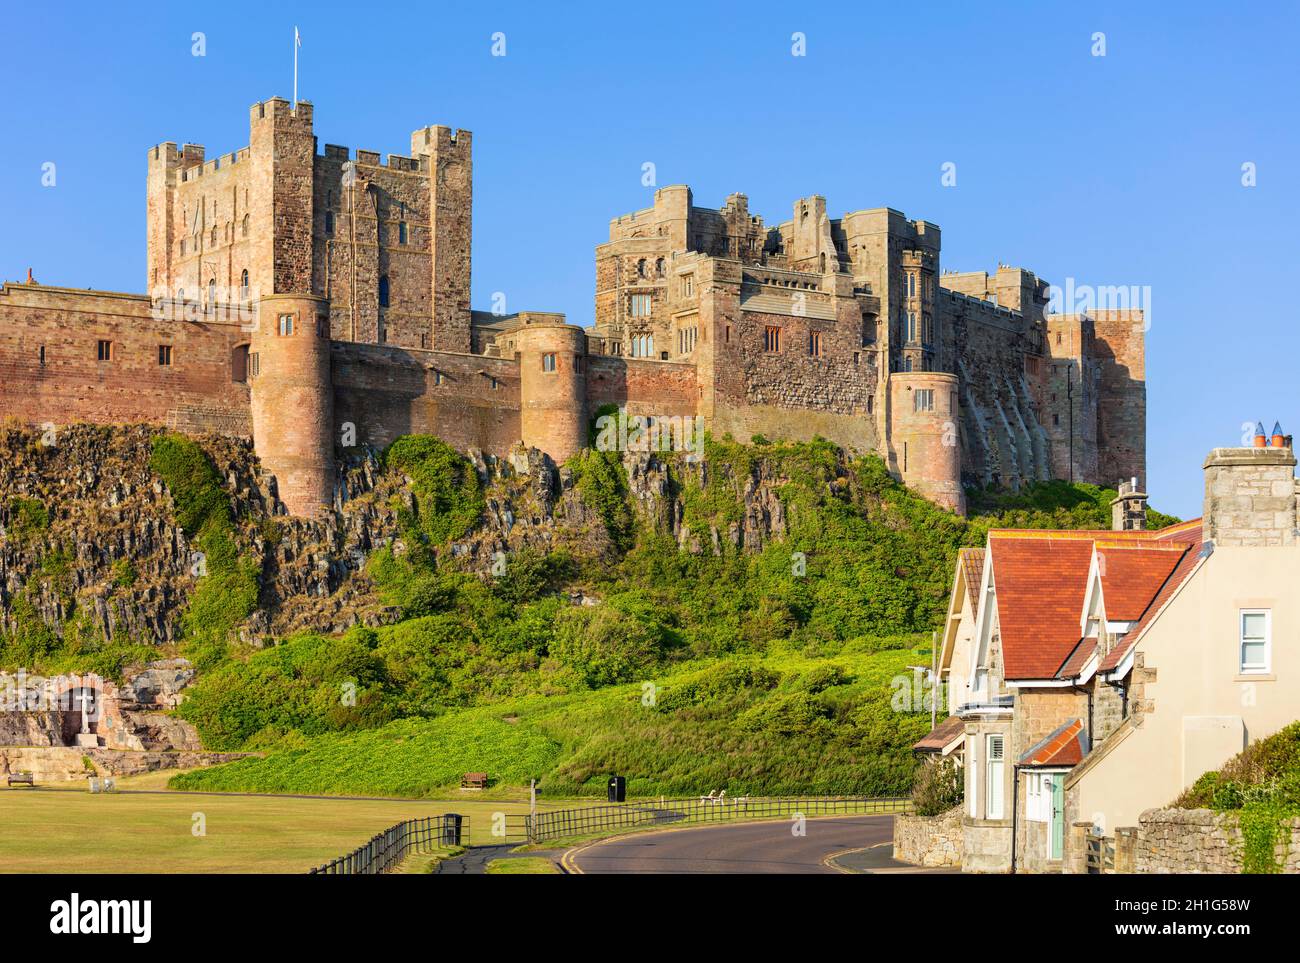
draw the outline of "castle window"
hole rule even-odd
[[[185,297],[185,293],[183,288],[177,288],[176,299],[179,302],[184,302]]]
[[[577,373],[582,373],[583,369],[583,356],[575,354],[573,357],[573,370]]]
[[[46,349],[44,345],[39,346],[39,365],[44,366],[46,362]]]
[[[282,337],[292,336],[294,332],[294,316],[291,314],[280,314],[278,317],[278,335]]]
[[[694,296],[694,279],[693,274],[687,274],[682,277],[681,286],[682,284],[682,296],[688,298]]]
[[[781,331],[779,327],[773,326],[766,326],[764,332],[764,351],[771,353],[775,353],[780,351],[780,339]]]
[[[320,338],[328,338],[330,334],[329,323],[328,319],[322,317],[318,317],[316,323],[317,336]]]
[[[326,211],[324,218],[324,230],[327,235],[332,235],[334,232],[334,213],[331,211]]]
[[[909,343],[914,343],[917,339],[917,332],[916,313],[908,310],[906,318],[906,333],[905,340]]]
[[[251,353],[249,356],[249,364],[248,369],[250,377],[256,377],[260,375],[260,353]]]
[[[497,378],[490,376],[489,378],[490,386],[491,390],[498,390],[500,386],[500,383]]]
[[[241,300],[246,302],[249,298],[249,273],[247,269],[244,269],[241,274]]]
[[[646,262],[643,258],[637,261],[636,269],[637,275],[642,278],[646,277]]]
[[[208,306],[210,308],[216,304],[216,283],[215,279],[210,279],[208,286],[207,293]]]
[[[398,243],[405,246],[408,242],[408,229],[406,221],[401,221],[398,226]]]
[[[867,414],[873,414],[874,400],[873,396],[867,396]]]
[[[97,360],[101,362],[111,361],[113,354],[113,343],[108,340],[99,340],[97,343]]]
[[[633,317],[645,317],[651,314],[652,295],[647,294],[630,295],[629,304],[629,314]]]
[[[434,384],[439,386],[444,383],[444,374],[440,371],[434,371]]]
[[[233,383],[247,383],[250,357],[248,344],[236,346],[232,351],[231,364],[231,377]]]
[[[184,258],[186,251],[186,243],[185,239],[181,239],[180,244],[180,255]]]
[[[912,372],[913,368],[912,358],[908,357],[903,359],[903,371],[908,373]]]
[[[821,356],[821,332],[809,332],[808,351],[810,357],[817,357]]]
[[[725,343],[731,343],[731,324],[726,324],[724,331],[724,339]]]
[[[854,366],[858,366],[860,362],[860,352],[855,351],[853,354],[853,362]]]
[[[914,412],[929,412],[934,410],[934,393],[933,389],[919,389],[914,392]]]
[[[1062,342],[1062,336],[1061,332],[1057,332],[1056,337],[1056,342],[1059,346]]]
[[[243,236],[246,237],[249,235],[250,225],[250,214],[245,214],[242,220],[241,231]]]
[[[907,277],[908,285],[907,297],[911,298],[916,296],[916,274],[909,273]]]
[[[385,308],[389,307],[390,299],[390,287],[388,277],[385,275],[380,277],[378,290],[379,302],[379,306]]]
[[[693,327],[678,330],[678,353],[681,355],[687,355],[693,352],[697,341],[697,329]]]
[[[556,363],[556,354],[547,352],[549,353],[543,353],[541,358],[543,371],[552,373],[557,370]]]
[[[656,277],[662,278],[665,274],[665,262],[663,258],[658,258],[655,263],[655,269]]]
[[[172,366],[172,345],[158,345],[158,362],[159,366]]]
[[[932,316],[928,314],[923,314],[923,339],[925,344],[931,344],[933,340],[933,331]]]
[[[631,339],[631,357],[637,357],[648,358],[654,356],[653,336],[649,334],[644,334],[635,336]]]
[[[1053,426],[1059,426],[1060,422],[1059,418],[1059,414],[1053,414]]]

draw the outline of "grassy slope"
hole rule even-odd
[[[174,777],[172,788],[269,792],[407,795],[435,795],[457,785],[464,771],[487,771],[503,784],[520,785],[537,776],[546,795],[602,795],[609,773],[624,773],[633,796],[686,795],[716,787],[732,794],[852,793],[889,794],[906,792],[913,763],[905,747],[929,729],[929,712],[893,713],[879,699],[896,676],[908,677],[907,667],[929,659],[921,652],[905,649],[871,653],[848,653],[827,659],[791,654],[766,656],[756,663],[781,673],[785,681],[770,692],[665,711],[643,706],[641,683],[552,696],[532,696],[448,714],[433,720],[402,720],[379,729],[319,737],[304,747]],[[778,727],[754,731],[744,727],[756,707],[784,711],[809,704],[844,708],[843,716],[807,723],[799,714]],[[840,666],[853,680],[804,700],[797,688],[810,671],[830,664]],[[665,700],[676,687],[708,671],[695,662],[654,681]]]

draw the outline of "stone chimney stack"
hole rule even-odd
[[[1215,448],[1205,461],[1204,537],[1219,546],[1272,546],[1300,544],[1300,485],[1295,476],[1297,461],[1290,438],[1276,428],[1273,436],[1261,446],[1262,428],[1257,435],[1254,448]]]
[[[1148,495],[1138,490],[1137,477],[1119,483],[1117,497],[1111,502],[1112,512],[1112,529],[1116,531],[1140,531],[1146,529],[1146,506]]]

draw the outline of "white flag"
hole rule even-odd
[[[301,40],[299,32],[297,27],[295,25],[295,43],[296,47],[301,47]]]

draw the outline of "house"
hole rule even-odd
[[[958,724],[964,739],[947,753],[959,757],[964,767],[963,868],[975,872],[1062,872],[1070,865],[1071,824],[1084,823],[1096,834],[1135,824],[1142,810],[1167,804],[1206,770],[1215,768],[1246,745],[1300,716],[1300,649],[1273,641],[1300,638],[1300,528],[1293,448],[1278,427],[1270,439],[1260,430],[1253,448],[1216,449],[1206,461],[1205,517],[1155,532],[1145,530],[1145,495],[1126,482],[1113,503],[1113,531],[991,531],[984,549],[964,550],[957,561],[938,665],[949,692],[949,719],[916,746],[952,745]]]

